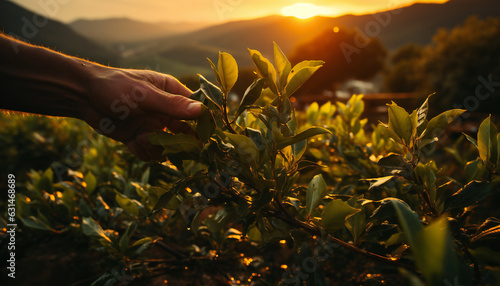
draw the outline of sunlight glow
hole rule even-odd
[[[284,16],[293,16],[300,19],[305,19],[319,15],[327,15],[332,13],[331,9],[324,7],[308,3],[297,3],[290,6],[287,6],[282,9],[281,12]]]

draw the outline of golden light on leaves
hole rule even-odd
[[[292,5],[284,7],[281,11],[284,16],[293,16],[300,19],[305,19],[313,17],[319,15],[324,15],[333,14],[330,8],[319,6],[309,3],[297,3]]]

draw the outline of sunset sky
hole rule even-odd
[[[327,16],[336,16],[349,13],[360,14],[386,10],[410,4],[415,2],[440,3],[446,2],[446,0],[341,0],[334,1],[330,0],[303,1],[277,0],[272,1],[266,0],[155,0],[49,0],[45,1],[35,0],[11,0],[19,5],[63,22],[69,22],[81,18],[94,19],[116,17],[126,17],[138,20],[152,22],[162,21],[179,22],[221,22],[230,20],[254,18],[274,14],[282,14],[282,8],[298,3],[314,4],[315,12]],[[42,5],[48,2],[52,5]]]

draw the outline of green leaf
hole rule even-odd
[[[336,231],[342,228],[345,224],[346,219],[353,215],[362,210],[351,207],[347,202],[343,202],[340,198],[332,201],[325,207],[324,212],[322,218],[322,226],[330,232]]]
[[[453,242],[447,226],[447,218],[443,216],[418,232],[414,237],[416,244],[411,249],[416,261],[417,266],[426,279],[428,285],[443,285],[443,281],[447,281],[462,282],[458,285],[471,285],[469,279],[465,265],[459,265],[456,252],[453,248]]]
[[[390,104],[388,104],[388,112],[389,122],[388,124],[389,128],[393,130],[402,141],[401,142],[407,145],[409,145],[411,141],[411,137],[413,129],[412,122],[410,116],[407,111],[403,108],[397,105],[397,104],[393,102]]]
[[[390,128],[389,125],[385,124],[381,122],[379,122],[379,125],[383,126],[385,129],[385,130],[391,139],[392,139],[396,142],[401,143],[401,138],[397,135],[393,129],[394,128]]]
[[[497,139],[498,131],[494,125],[491,121],[491,115],[484,120],[481,124],[479,128],[477,137],[478,137],[477,143],[479,152],[479,154],[485,165],[485,166],[489,166],[491,164],[496,165],[497,161]]]
[[[482,160],[478,157],[476,160],[468,162],[465,166],[464,173],[465,171],[465,178],[467,182],[469,182],[475,180],[480,180],[487,171]]]
[[[407,171],[412,169],[412,166],[399,154],[394,153],[390,153],[389,155],[380,159],[377,163],[380,166],[388,169],[405,170]]]
[[[259,159],[259,150],[257,146],[252,139],[246,136],[224,132],[224,133],[228,139],[229,143],[231,143],[235,148],[235,150],[244,162],[252,166],[257,166]]]
[[[216,78],[216,79],[220,86],[223,86],[220,74],[215,65],[208,57],[207,59],[209,62]]]
[[[143,238],[134,242],[131,247],[134,247],[142,245],[146,243],[148,243],[154,240],[150,237],[146,237],[144,238]]]
[[[215,120],[211,112],[206,106],[202,105],[202,112],[200,117],[198,118],[197,123],[197,134],[201,141],[206,142],[207,142],[214,132],[216,128],[216,125]]]
[[[314,176],[310,183],[309,183],[306,195],[306,206],[307,214],[310,215],[314,209],[318,207],[322,199],[328,194],[328,190],[326,184],[326,183],[321,174]]]
[[[444,206],[445,210],[449,210],[459,208],[463,208],[475,205],[476,204],[486,198],[490,194],[491,190],[491,185],[489,182],[479,181],[472,181],[459,190],[445,201],[445,205]]]
[[[133,222],[129,224],[126,230],[122,235],[119,241],[119,246],[121,251],[124,252],[128,249],[130,239],[137,228],[137,223]]]
[[[222,107],[223,99],[223,94],[221,90],[216,86],[207,80],[201,75],[198,75],[200,79],[200,88],[203,93],[213,104],[217,106],[219,110],[222,110],[221,105]]]
[[[90,217],[84,217],[82,220],[82,230],[85,235],[90,236],[98,237],[103,239],[110,243],[111,243],[111,241],[106,235],[104,231],[100,225]]]
[[[228,53],[224,52],[219,52],[218,71],[220,75],[222,89],[223,89],[225,94],[228,94],[236,82],[238,77],[238,67],[236,61],[233,56]]]
[[[364,110],[364,102],[362,99],[364,95],[362,94],[358,94],[360,95],[353,95],[348,101],[343,112],[351,121],[356,119],[356,122],[360,122],[357,119],[362,113]]]
[[[274,94],[278,94],[276,82],[276,71],[274,67],[268,59],[262,56],[260,52],[256,50],[248,49],[250,53],[252,60],[257,68],[257,72],[260,78],[264,78],[265,81]]]
[[[291,137],[287,137],[280,139],[277,143],[277,148],[281,150],[287,146],[297,143],[301,141],[317,135],[332,133],[328,130],[320,127],[312,127],[310,128],[305,130]]]
[[[489,218],[477,229],[476,234],[472,237],[471,242],[474,243],[483,240],[483,242],[487,242],[488,240],[492,242],[498,241],[499,238],[500,240],[500,220],[499,220],[495,218]]]
[[[265,82],[265,80],[261,78],[258,78],[247,88],[243,96],[235,117],[237,117],[249,106],[253,105],[259,98],[262,92],[263,87]]]
[[[423,124],[425,121],[427,117],[428,111],[428,102],[429,98],[434,94],[430,94],[432,95],[429,95],[422,105],[418,108],[417,113],[417,127]]]
[[[330,120],[333,116],[336,110],[336,106],[331,104],[330,100],[329,102],[328,100],[326,103],[322,105],[319,109],[319,116],[324,120]]]
[[[416,236],[423,228],[423,226],[419,219],[417,214],[411,210],[407,204],[399,200],[390,200],[395,209],[398,216],[399,224],[406,236],[409,245],[412,249],[416,249],[417,244],[417,240]]]
[[[453,109],[444,112],[433,118],[429,122],[425,130],[420,138],[426,140],[431,140],[443,133],[444,129],[455,119],[462,114],[466,110],[460,109]]]
[[[123,195],[124,194],[117,193],[115,197],[115,198],[117,202],[124,211],[137,217],[139,214],[139,210],[135,200],[133,200]]]
[[[145,237],[141,239],[134,242],[130,248],[132,249],[135,254],[140,254],[147,249],[150,244],[155,242],[155,240],[153,238],[149,237]]]
[[[176,192],[174,191],[168,191],[164,193],[163,193],[157,201],[153,209],[153,211],[155,211],[164,208],[168,208],[166,207],[170,204],[169,203],[176,194]]]
[[[433,164],[434,163],[430,162],[426,164],[425,165],[421,163],[416,166],[415,171],[418,175],[420,179],[428,193],[432,203],[434,204],[436,201],[437,192],[436,183],[435,169],[433,169]]]
[[[471,142],[473,145],[474,146],[478,149],[479,149],[478,144],[476,140],[470,136],[464,133],[463,134],[469,142]]]
[[[365,229],[366,227],[365,211],[361,211],[357,213],[348,218],[345,225],[353,237],[355,243],[356,243]]]
[[[150,167],[148,167],[144,172],[141,178],[141,182],[144,186],[145,185],[149,183],[150,173]]]
[[[416,136],[418,128],[418,119],[417,110],[415,110],[410,114],[410,118],[412,125],[412,131],[411,138],[415,138],[418,136]],[[413,144],[413,141],[409,142],[412,143],[409,145]]]
[[[289,74],[291,70],[291,64],[288,60],[285,55],[279,47],[275,42],[273,42],[274,54],[274,60],[278,75],[278,88],[280,92],[284,89],[287,83],[287,79]]]
[[[390,197],[380,201],[380,204],[378,208],[374,210],[370,217],[370,220],[377,220],[381,222],[386,220],[391,217],[397,215],[396,211],[393,205],[395,203],[401,204],[407,208],[410,208],[407,203],[402,200],[395,198]],[[395,201],[397,202],[392,202]]]
[[[308,108],[307,107],[306,115],[308,123],[312,124],[316,124],[317,122],[319,110],[319,106],[317,102],[312,102]]]
[[[41,220],[34,216],[30,216],[26,218],[24,218],[20,217],[20,219],[24,225],[24,226],[35,229],[44,230],[54,231],[54,229],[47,224]]]
[[[155,211],[163,208],[167,208],[167,207],[174,196],[178,194],[180,191],[184,190],[189,186],[196,182],[200,182],[202,180],[206,178],[206,176],[202,174],[191,176],[181,180],[177,181],[173,187],[170,190],[166,191],[164,189],[156,187],[151,187],[152,192],[150,193],[161,194],[160,198],[157,201],[153,209]]]
[[[284,97],[286,98],[290,96],[306,81],[325,63],[322,61],[303,61],[292,68],[288,76],[288,82],[285,88],[285,92]]]
[[[496,140],[497,142],[497,160],[496,165],[499,166],[500,164],[500,133],[498,133],[497,136]]]
[[[86,189],[89,194],[92,194],[95,189],[97,185],[97,179],[90,171],[85,175],[84,180],[86,184]]]
[[[386,183],[391,180],[391,179],[395,177],[391,175],[392,176],[379,177],[381,178],[363,179],[363,180],[367,181],[370,183],[370,187],[367,189],[370,190],[373,188],[378,187]]]
[[[174,134],[166,132],[161,132],[149,135],[148,138],[150,142],[154,145],[161,145],[165,148],[164,150],[164,154],[173,154],[182,152],[191,153],[199,153],[201,149],[201,143],[197,139],[190,135],[186,134]]]
[[[305,152],[307,148],[307,140],[303,140],[291,145],[292,149],[292,152],[296,162],[297,161],[302,157]]]

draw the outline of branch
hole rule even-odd
[[[397,259],[384,256],[359,248],[353,245],[343,241],[333,236],[329,235],[328,234],[328,238],[332,241],[347,249],[349,249],[365,256],[393,266],[402,267],[412,272],[417,274],[413,267],[404,263]],[[277,203],[282,213],[278,213],[271,211],[267,211],[270,215],[287,223],[298,228],[300,228],[308,232],[313,235],[320,236],[322,235],[320,229],[317,227],[304,222],[297,219],[288,213],[281,203]]]

